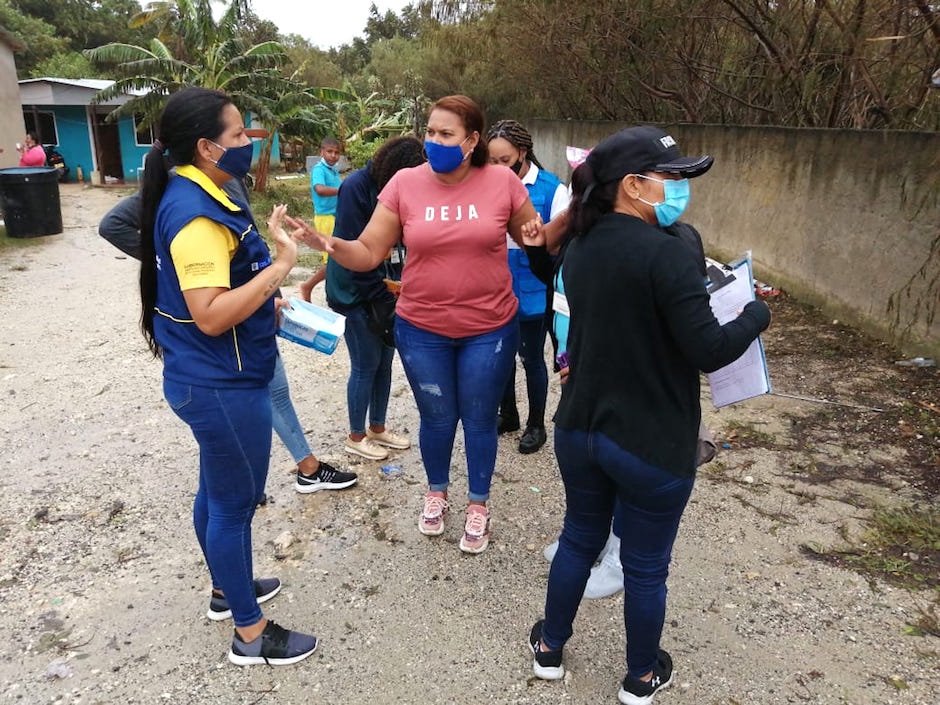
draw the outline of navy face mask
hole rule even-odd
[[[217,167],[234,178],[239,179],[243,179],[248,173],[250,169],[253,153],[253,143],[249,142],[248,144],[238,147],[225,148],[211,140],[208,140],[213,144],[223,150],[223,154],[218,161],[214,162]]]
[[[444,174],[454,172],[470,154],[465,155],[462,151],[462,145],[469,137],[458,145],[448,146],[425,140],[425,151],[431,168],[434,172]]]

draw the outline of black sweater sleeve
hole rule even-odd
[[[123,199],[106,214],[99,224],[99,234],[110,243],[129,256],[139,260],[141,256],[140,219],[141,196],[139,192]]]
[[[764,302],[753,301],[746,305],[741,315],[733,321],[720,325],[711,310],[708,295],[702,285],[701,275],[687,245],[676,239],[665,240],[654,260],[652,275],[657,305],[684,357],[700,371],[711,372],[726,366],[742,355],[750,344],[770,323],[770,311]]]
[[[525,246],[526,255],[529,261],[530,270],[541,282],[551,289],[553,285],[552,280],[554,271],[555,261],[548,252],[546,246],[531,247],[533,246]]]

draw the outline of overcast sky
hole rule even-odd
[[[252,0],[252,9],[260,17],[276,24],[281,34],[299,34],[323,50],[349,43],[363,32],[369,13],[370,5],[374,3],[383,16],[387,10],[392,10],[397,14],[414,0]]]

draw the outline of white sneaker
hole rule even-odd
[[[346,452],[352,453],[371,460],[385,460],[388,456],[388,451],[375,443],[368,437],[368,436],[358,441],[354,441],[347,437],[345,445]]]
[[[557,540],[543,548],[543,557],[550,563],[553,561],[559,547],[559,540]],[[616,542],[616,546],[615,550],[619,552],[619,539],[611,532],[605,545],[600,554],[599,558],[604,556],[610,550],[614,542]]]
[[[592,568],[583,597],[587,599],[597,599],[611,596],[623,590],[623,571],[619,555],[620,549],[620,540],[615,538],[608,545],[608,549],[597,566]]]

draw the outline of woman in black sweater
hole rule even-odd
[[[659,645],[665,614],[666,578],[679,522],[693,487],[700,412],[699,371],[714,371],[737,359],[770,321],[770,311],[761,301],[748,304],[737,320],[721,326],[712,314],[697,263],[688,246],[660,229],[675,223],[689,201],[688,179],[705,173],[711,167],[712,157],[682,157],[673,138],[655,127],[626,128],[601,142],[574,174],[566,250],[561,271],[570,319],[567,343],[569,371],[555,420],[555,449],[566,491],[566,513],[558,553],[550,571],[544,618],[535,624],[530,635],[536,676],[549,679],[563,678],[562,649],[570,634],[591,567],[606,541],[616,498],[623,506],[621,552],[625,591],[624,608],[628,670],[617,697],[626,705],[649,705],[655,692],[672,681],[672,659]]]

